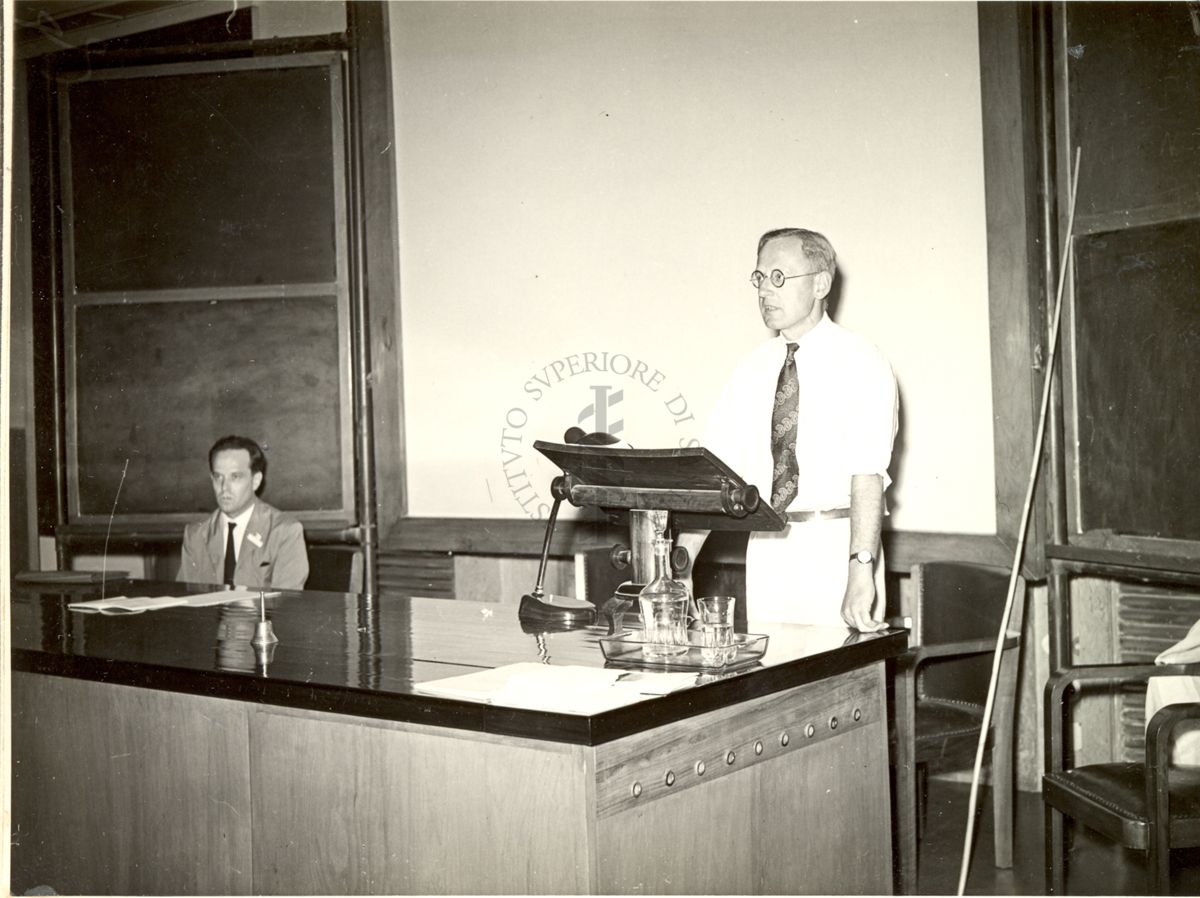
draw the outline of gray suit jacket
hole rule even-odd
[[[240,548],[234,577],[236,585],[254,588],[302,589],[307,578],[309,568],[302,524],[291,516],[256,498]],[[223,580],[223,563],[227,534],[221,523],[221,512],[217,510],[204,520],[189,524],[185,527],[180,568],[176,580],[206,584],[220,584]]]

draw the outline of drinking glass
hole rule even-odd
[[[711,666],[722,666],[733,660],[737,652],[733,636],[736,598],[731,596],[710,596],[698,598],[697,602],[701,632],[701,660],[703,664]]]

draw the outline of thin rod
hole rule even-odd
[[[1035,440],[1034,451],[1017,538],[1005,605],[993,655],[991,675],[978,742],[971,785],[967,821],[957,894],[963,895],[969,870],[974,824],[982,762],[992,715],[1000,665],[1014,601],[1038,471],[1040,466],[1049,399],[1056,357],[1066,272],[1071,260],[1073,242],[1072,238],[1080,155],[1077,147],[1071,186],[1069,215],[1066,236],[1065,256],[1060,267],[1055,307],[1049,338],[1049,349],[1043,386],[1038,429]]]

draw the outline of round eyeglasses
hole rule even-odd
[[[774,269],[770,272],[769,279],[772,285],[778,288],[783,286],[785,281],[789,279],[811,276],[822,272],[815,271],[794,275],[785,275],[780,269]],[[759,288],[764,280],[768,280],[768,276],[761,271],[755,270],[750,276],[749,280],[755,288]]]

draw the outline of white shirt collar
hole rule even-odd
[[[788,338],[781,331],[777,335],[776,340],[784,346],[789,343],[796,343],[801,346],[815,336],[816,341],[820,341],[821,335],[833,325],[827,311],[822,314],[821,319],[808,331],[802,336],[796,339]]]
[[[235,523],[235,535],[240,538],[245,529],[254,510],[254,504],[252,501],[246,509],[235,517],[230,517],[223,512],[221,513],[222,521],[227,527],[229,523]]]

